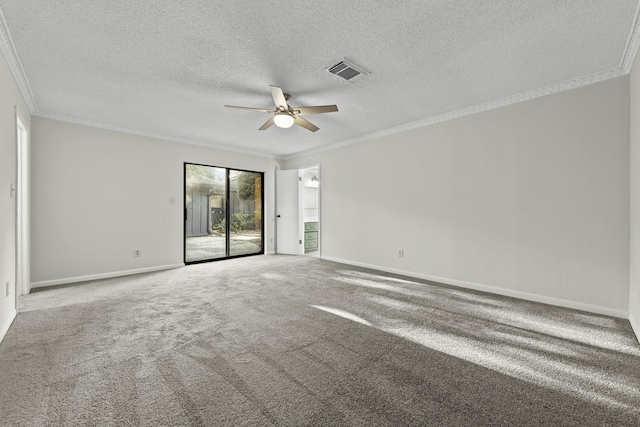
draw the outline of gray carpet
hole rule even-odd
[[[0,348],[0,424],[14,426],[63,425],[228,426],[352,426],[638,426],[640,417],[640,347],[625,320],[486,294],[324,261],[311,257],[261,256],[191,266],[175,270],[46,289],[21,298],[21,311]]]

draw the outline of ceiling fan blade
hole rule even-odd
[[[320,129],[319,128],[313,124],[306,120],[301,117],[295,116],[294,119],[294,123],[307,129],[313,132],[315,132]]]
[[[338,112],[338,107],[335,105],[326,105],[324,106],[298,107],[294,108],[294,112],[299,115],[308,115],[333,112]]]
[[[262,125],[259,129],[260,130],[265,130],[271,127],[275,123],[274,120],[275,116],[274,116]]]
[[[275,111],[274,110],[258,108],[249,107],[237,106],[229,105],[225,105],[225,107],[230,108],[242,109],[255,111],[262,112],[275,113]]]
[[[285,111],[288,111],[289,109],[288,105],[283,92],[281,88],[276,86],[270,85],[271,89],[272,96],[276,107],[281,108]]]

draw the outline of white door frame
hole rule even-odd
[[[29,189],[30,161],[29,132],[25,121],[16,107],[15,111],[16,121],[17,176],[16,223],[16,310],[18,306],[18,296],[29,294],[31,289],[30,282],[30,229],[29,225],[30,209],[30,193]]]
[[[303,254],[302,236],[303,230],[303,224],[300,216],[301,210],[301,179],[299,169],[292,169],[290,170],[277,170],[276,175],[276,251],[278,254],[299,255]]]
[[[282,170],[276,170],[276,217],[277,221],[276,228],[276,253],[285,254],[304,255],[304,220],[303,197],[303,185],[302,180],[304,171],[313,168],[317,169],[318,183],[317,205],[318,213],[317,217],[318,225],[318,251],[314,256],[322,257],[322,241],[320,237],[321,229],[321,176],[320,163],[309,165],[294,169]],[[291,222],[297,224],[294,231]],[[287,217],[281,216],[286,212]]]
[[[317,207],[318,237],[318,247],[317,251],[312,256],[322,257],[321,221],[321,185],[322,181],[321,172],[321,167],[320,163],[316,163],[309,165],[300,167],[299,169],[301,177],[303,175],[305,170],[312,169],[316,168],[317,172],[318,181],[317,202]],[[301,210],[303,205],[304,201],[301,201]],[[302,210],[300,215],[303,216]],[[303,251],[304,254],[304,248]]]

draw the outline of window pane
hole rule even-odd
[[[229,224],[230,238],[230,256],[262,253],[262,173],[230,170],[229,198],[230,220]]]
[[[185,206],[186,210],[185,227],[185,262],[190,262],[226,257],[225,205],[226,199],[226,170],[222,168],[190,164],[186,164],[185,173]]]

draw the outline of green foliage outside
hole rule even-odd
[[[262,214],[261,210],[256,210],[255,209],[253,218],[254,220],[254,224],[255,230],[261,230],[262,226]]]
[[[249,200],[254,198],[256,193],[255,187],[256,179],[256,174],[246,172],[239,175],[238,180],[238,188],[237,195],[240,200]]]
[[[254,217],[246,213],[232,213],[230,220],[229,229],[231,233],[236,233],[241,231],[250,230],[255,230],[255,221]],[[215,228],[215,230],[221,233],[224,233],[226,229],[226,220],[224,217]]]

